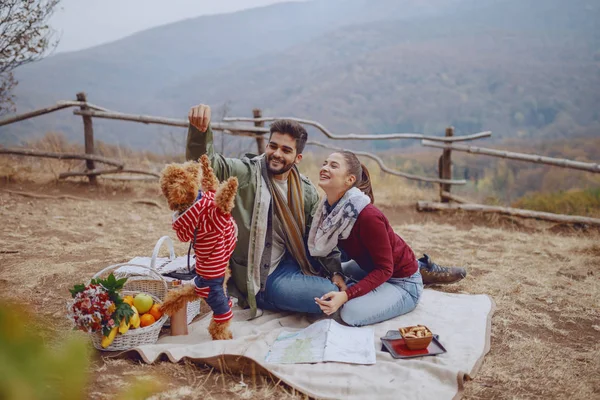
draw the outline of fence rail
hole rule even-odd
[[[97,118],[137,122],[147,124],[154,124],[179,127],[188,128],[189,124],[188,120],[153,116],[129,114],[112,111],[98,111],[90,110],[82,111],[77,109],[72,112],[76,115],[93,117]],[[211,122],[211,126],[213,130],[222,131],[232,135],[236,135],[249,136],[248,133],[255,134],[251,136],[261,136],[269,132],[270,129],[247,126],[243,126],[217,122]]]
[[[97,118],[127,121],[148,124],[153,124],[189,128],[188,120],[144,115],[139,115],[123,113],[111,110],[88,103],[84,93],[77,93],[77,101],[59,101],[56,105],[36,110],[22,114],[0,121],[0,126],[39,116],[51,112],[70,107],[80,107],[72,112],[74,114],[83,117],[86,152],[88,156],[93,156],[93,135],[92,118]],[[260,109],[253,109],[253,115],[257,118],[224,118],[223,122],[210,122],[213,130],[236,136],[244,136],[256,138],[259,153],[264,152],[264,134],[268,133],[269,129],[264,127],[264,122],[279,119],[272,117],[262,118]],[[408,133],[380,135],[359,135],[355,134],[345,135],[334,135],[325,127],[316,121],[294,118],[289,118],[298,122],[319,128],[328,138],[343,140],[350,139],[358,140],[389,139],[424,139],[446,141],[457,141],[472,140],[490,136],[491,132],[481,132],[473,135],[450,137],[439,137]],[[375,160],[384,172],[407,179],[442,184],[449,188],[450,185],[466,185],[466,180],[453,180],[450,175],[445,175],[438,178],[418,176],[393,169],[386,166],[382,159],[374,154],[360,151],[355,153]],[[88,176],[91,184],[95,184],[97,175],[111,174],[123,172],[138,173],[142,172],[130,169],[125,171],[122,164],[119,170],[99,170],[95,168],[94,161],[104,162],[92,157],[82,157],[86,162],[86,171],[61,173],[59,179],[76,176]],[[253,122],[255,126],[241,125],[231,123],[239,121],[246,122]],[[326,147],[326,145],[315,142],[314,144]],[[22,155],[35,155],[31,153],[20,153]],[[157,175],[148,171],[146,175]],[[339,150],[346,150],[339,148],[335,148]]]
[[[441,144],[430,141],[425,140],[421,141],[423,146],[433,147],[484,155],[528,162],[542,164],[591,172],[600,173],[600,164],[575,161],[530,154],[519,153],[478,147],[452,144]]]
[[[406,173],[392,169],[386,166],[382,159],[374,154],[366,152],[351,150],[354,154],[366,157],[374,160],[379,166],[382,171],[392,175],[403,177],[410,180],[424,181],[427,182],[454,185],[465,185],[467,180],[458,180],[435,178],[428,178]],[[307,141],[307,145],[313,145],[339,151],[344,151],[345,149],[314,141]]]
[[[417,211],[433,211],[454,210],[473,211],[487,213],[494,213],[525,218],[539,219],[556,222],[567,223],[575,223],[600,226],[600,219],[596,218],[549,213],[507,207],[480,205],[482,204],[454,204],[419,201],[417,204]]]
[[[92,109],[103,111],[108,111],[107,109],[93,105],[84,101],[60,101],[54,105],[29,112],[6,118],[0,121],[0,127],[6,125],[10,124],[31,118],[43,115],[63,109],[71,107],[77,107],[86,106]]]
[[[61,153],[41,151],[31,149],[15,148],[6,148],[0,147],[0,154],[6,154],[37,157],[50,158],[65,160],[73,159],[97,161],[109,165],[111,165],[123,168],[124,164],[120,161],[107,158],[102,156],[91,154],[67,153]]]
[[[468,135],[455,136],[453,127],[447,128],[444,136],[435,136],[415,133],[363,134],[352,133],[344,135],[334,134],[319,122],[296,118],[285,118],[316,128],[328,138],[334,140],[383,140],[414,139],[421,140],[422,146],[440,148],[444,150],[438,161],[438,177],[425,177],[407,173],[388,167],[378,155],[363,151],[352,151],[357,155],[374,160],[385,173],[408,179],[439,184],[441,203],[425,202],[421,201],[417,203],[417,210],[424,211],[458,210],[505,214],[527,218],[543,219],[556,222],[589,224],[600,227],[600,219],[594,218],[538,212],[528,210],[472,204],[465,199],[450,193],[451,185],[466,185],[466,180],[452,178],[451,151],[458,151],[567,168],[596,173],[600,172],[600,164],[577,161],[457,144],[455,143],[490,137],[492,132],[486,131]],[[153,179],[159,176],[153,172],[126,168],[122,161],[114,160],[94,154],[94,145],[92,119],[97,118],[188,128],[190,123],[184,119],[169,118],[147,115],[139,115],[117,112],[89,103],[84,93],[77,93],[77,101],[60,101],[53,105],[0,120],[0,127],[71,107],[78,107],[72,113],[83,118],[86,154],[44,152],[31,149],[13,148],[0,148],[0,154],[6,154],[63,159],[80,159],[86,161],[86,170],[81,172],[66,172],[59,175],[60,179],[76,176],[87,176],[91,184],[96,184],[96,176],[126,173],[144,175]],[[256,139],[259,154],[265,151],[264,135],[270,131],[263,124],[283,117],[263,117],[260,109],[252,110],[253,118],[239,117],[224,118],[222,122],[211,122],[212,129],[230,135],[251,137]],[[306,144],[340,151],[346,149],[315,141],[310,141]],[[107,169],[96,169],[95,161],[115,167]],[[254,123],[253,125],[237,124],[240,122]],[[138,179],[130,177],[125,179]]]
[[[492,136],[491,130],[469,135],[449,137],[443,137],[427,135],[416,133],[401,133],[379,134],[354,134],[340,135],[334,134],[321,124],[315,121],[290,117],[272,117],[256,118],[234,117],[227,117],[222,121],[233,122],[263,122],[274,121],[280,119],[285,119],[295,121],[305,125],[313,126],[318,129],[326,136],[331,139],[338,140],[382,140],[405,139],[417,139],[421,140],[425,139],[433,141],[448,142],[455,142],[473,140]]]

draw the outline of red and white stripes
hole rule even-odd
[[[212,279],[224,276],[229,260],[237,241],[237,230],[231,214],[224,214],[216,206],[214,202],[215,192],[204,192],[202,198],[196,202],[173,222],[173,227],[179,240],[183,242],[193,241],[195,228],[198,227],[194,249],[196,260],[196,274],[205,279]],[[232,318],[231,303],[229,299],[229,309],[227,313],[213,316],[216,322],[223,322]],[[196,293],[203,298],[207,298],[210,291],[209,287],[196,288]]]

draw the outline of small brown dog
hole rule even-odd
[[[173,228],[181,242],[192,241],[196,258],[196,277],[193,285],[186,285],[183,289],[173,290],[169,292],[161,308],[167,315],[172,315],[191,301],[197,300],[198,296],[204,299],[214,312],[209,328],[209,332],[214,340],[232,339],[230,323],[232,317],[231,302],[227,295],[227,284],[230,274],[228,264],[237,240],[237,227],[231,215],[238,186],[237,178],[232,177],[220,184],[214,174],[207,156],[203,155],[199,163],[191,161],[181,164],[169,164],[161,173],[160,184],[162,192],[166,198],[170,209],[176,212],[173,223]]]

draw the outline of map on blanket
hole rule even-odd
[[[374,331],[370,328],[364,328],[346,327],[330,319],[326,319],[317,322],[299,331],[293,332],[282,332],[271,346],[265,362],[281,364],[331,362],[339,362],[355,364],[375,364],[376,358],[374,340]]]

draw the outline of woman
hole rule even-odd
[[[330,315],[342,307],[340,316],[345,323],[352,326],[368,325],[384,321],[412,311],[416,307],[423,289],[423,284],[418,262],[412,249],[393,230],[384,214],[372,204],[374,199],[368,171],[359,161],[354,153],[347,151],[332,153],[323,164],[319,178],[319,185],[325,192],[326,196],[318,206],[309,235],[308,246],[312,256],[327,255],[336,245],[353,260],[343,264],[344,275],[357,282],[343,291],[329,293],[315,300],[325,314]]]

